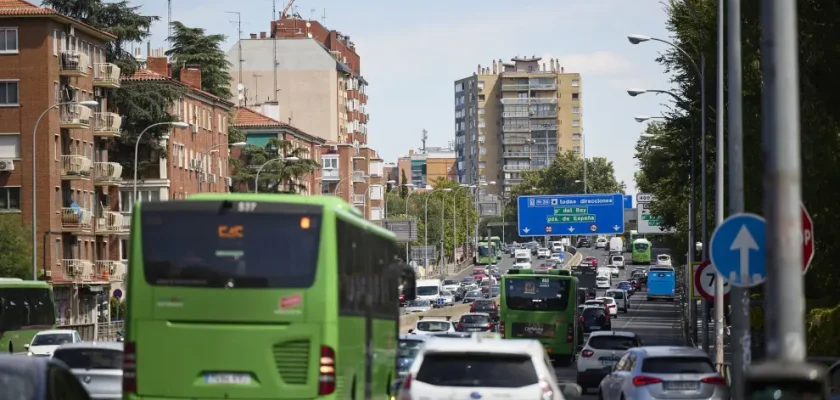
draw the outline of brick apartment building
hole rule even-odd
[[[120,87],[120,69],[105,62],[105,46],[115,37],[53,11],[21,0],[5,0],[0,3],[0,213],[19,213],[25,225],[30,225],[36,215],[37,261],[38,272],[53,284],[59,323],[77,329],[85,336],[93,330],[99,318],[97,306],[108,301],[112,283],[119,285],[125,274],[125,265],[107,249],[120,225],[118,215],[106,211],[109,190],[119,182],[121,166],[108,160],[109,139],[120,134],[121,117],[106,104],[107,91]],[[32,152],[34,145],[37,182],[33,185]],[[79,102],[96,102],[98,106],[84,107]],[[37,187],[36,199],[32,195],[32,186]],[[33,203],[37,204],[37,212],[33,215]],[[36,127],[36,122],[43,111],[43,117]]]

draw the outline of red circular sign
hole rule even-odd
[[[813,259],[815,254],[814,247],[814,238],[813,221],[803,203],[801,204],[802,222],[802,247],[803,269],[803,274],[807,272]]]
[[[693,281],[695,293],[697,293],[708,301],[714,301],[714,291],[711,289],[706,289],[713,287],[714,281],[708,279],[716,279],[717,275],[714,268],[709,268],[712,263],[708,260],[702,262],[694,273],[694,277]],[[729,287],[728,283],[725,287],[726,292],[724,298],[729,298]],[[708,278],[705,276],[708,271],[712,272]]]

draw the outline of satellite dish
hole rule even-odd
[[[244,85],[240,83],[237,86],[238,91],[242,91],[244,89]]]
[[[242,100],[244,99],[244,95],[241,93],[239,94],[238,95],[238,100]]]
[[[308,38],[312,38],[313,37],[312,33],[309,33],[307,34]]]
[[[311,23],[309,22],[307,22],[306,25],[307,28],[311,27]]]

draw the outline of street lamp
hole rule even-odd
[[[273,162],[280,161],[284,161],[284,168],[286,160],[290,162],[298,161],[300,158],[292,156],[288,157],[282,156],[267,161],[260,166],[257,170],[255,177],[255,193],[259,193],[259,176],[263,168],[269,164]]]
[[[44,110],[37,119],[33,128],[32,143],[32,264],[33,280],[38,280],[37,269],[37,238],[38,234],[37,229],[37,185],[36,181],[37,177],[36,171],[37,167],[36,147],[37,141],[37,129],[43,117],[50,111],[65,105],[78,105],[84,107],[95,107],[99,105],[96,101],[88,100],[89,101],[75,102],[77,101],[56,103]]]
[[[666,119],[666,117],[662,116],[647,116],[641,115],[643,116],[638,116],[634,117],[635,121],[640,123],[653,119]]]
[[[424,211],[424,267],[428,270],[428,201],[432,196],[436,192],[440,190],[446,192],[450,191],[451,189],[448,188],[444,189],[432,189],[427,195],[425,200]]]
[[[204,172],[204,160],[207,155],[214,152],[217,152],[219,147],[228,144],[226,143],[220,143],[211,147],[204,152],[200,154],[199,165],[197,172],[198,192],[201,193],[201,178]],[[244,142],[236,142],[228,145],[231,147],[236,147],[240,148],[245,146],[248,144]]]
[[[176,122],[165,122],[155,123],[145,128],[137,137],[135,145],[134,164],[134,174],[133,191],[132,204],[137,201],[137,191],[138,175],[139,153],[139,146],[141,139],[147,131],[156,126],[168,125],[180,128],[181,129],[185,129],[189,127],[189,123],[183,122],[178,121]],[[133,205],[132,210],[133,212]]]

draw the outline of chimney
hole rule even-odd
[[[161,75],[165,77],[171,77],[168,73],[168,62],[167,58],[163,57],[156,57],[148,56],[146,62],[146,69],[157,74]]]
[[[563,73],[564,73],[564,67],[560,67],[560,72]]]
[[[268,33],[265,32],[260,32],[260,39],[264,39],[266,38],[266,34]]]
[[[481,74],[482,72],[481,66],[482,65],[478,64],[477,69],[478,74]]]
[[[492,67],[492,72],[493,74],[497,74],[497,65],[495,60],[493,60]]]
[[[253,33],[251,35],[250,33],[250,37],[251,39],[255,39],[257,38],[257,34]]]
[[[201,90],[201,73],[200,69],[196,66],[189,65],[191,66],[185,66],[180,72],[180,81],[185,84],[191,87]]]

